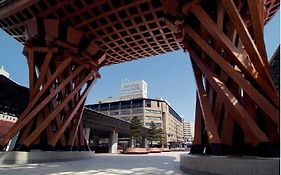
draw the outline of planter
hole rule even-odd
[[[162,152],[162,148],[149,148],[149,152],[152,153],[161,153]]]
[[[120,153],[125,154],[148,154],[149,152],[150,151],[146,148],[126,148]]]

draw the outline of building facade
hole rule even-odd
[[[157,127],[162,127],[164,134],[164,146],[177,147],[183,144],[183,120],[174,110],[169,104],[168,102],[162,99],[153,99],[147,98],[147,83],[143,80],[139,80],[137,81],[126,81],[121,83],[121,96],[117,97],[110,97],[100,100],[99,99],[97,104],[89,105],[85,106],[99,112],[100,112],[106,115],[130,122],[133,117],[137,117],[142,123],[144,127],[149,128],[152,121],[154,122]]]
[[[185,142],[192,142],[194,137],[194,123],[187,122],[183,122],[184,139]]]
[[[108,98],[98,100],[98,103],[105,103],[118,101],[134,99],[139,98],[147,98],[147,83],[143,80],[139,80],[135,81],[125,81],[121,83],[121,96],[113,97],[106,97]]]
[[[126,121],[131,121],[132,117],[137,117],[142,123],[145,127],[149,128],[152,121],[156,124],[155,125],[162,128],[164,133],[164,145],[166,146],[175,147],[183,143],[183,120],[173,109],[167,102],[163,100],[143,98],[137,98],[135,99],[125,100],[108,102],[91,105],[87,105],[87,107],[100,112],[107,115]]]
[[[4,137],[18,119],[18,117],[22,112],[25,108],[27,104],[29,98],[28,97],[29,92],[28,88],[22,86],[10,79],[9,74],[2,66],[0,69],[0,129],[0,138]],[[12,150],[16,142],[17,135],[13,138],[15,139],[10,140],[4,150],[8,151]]]

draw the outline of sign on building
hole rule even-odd
[[[134,81],[122,82],[121,87],[121,95],[122,97],[127,96],[131,96],[137,98],[147,98],[147,83],[143,80],[137,80],[139,81]]]

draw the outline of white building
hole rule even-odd
[[[98,103],[110,103],[116,101],[128,100],[140,98],[147,98],[147,83],[143,80],[138,80],[136,81],[126,81],[121,83],[121,96],[113,97],[108,97],[104,99],[98,100],[97,104]]]
[[[183,123],[184,136],[184,140],[187,141],[193,141],[194,135],[194,123],[186,122]]]
[[[132,81],[122,82],[121,87],[121,97],[129,99],[138,98],[147,98],[147,83],[143,80],[140,80],[136,81]]]

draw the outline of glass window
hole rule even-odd
[[[135,109],[133,110],[132,111],[133,114],[139,113],[143,113],[143,109]]]
[[[119,115],[119,111],[114,111],[116,112],[110,112],[110,116]]]
[[[145,100],[145,107],[151,107],[151,100]]]
[[[161,117],[157,116],[159,117],[155,116],[145,116],[145,119],[148,120],[161,120]]]
[[[145,122],[145,126],[150,126],[150,122]]]
[[[161,127],[163,125],[160,123],[154,123],[157,127]],[[150,126],[151,124],[151,122],[145,122],[145,126]]]
[[[138,99],[136,100],[132,100],[132,108],[144,107],[143,106],[143,100],[142,99]]]
[[[119,103],[111,103],[110,106],[110,110],[114,110],[119,109]]]
[[[121,102],[121,109],[126,109],[131,108],[131,101],[124,101],[126,102]]]
[[[100,107],[100,111],[104,111],[109,110],[109,104],[101,104]]]
[[[150,113],[161,114],[161,111],[157,110],[145,109],[146,114],[147,113]]]
[[[126,115],[131,114],[131,111],[129,110],[123,110],[122,112],[121,110],[121,115]]]
[[[169,113],[180,122],[182,122],[182,118],[169,106]]]
[[[131,119],[131,117],[121,117],[121,120],[128,121],[132,120]]]
[[[160,123],[156,123],[155,124],[157,127],[161,127],[163,125]]]

